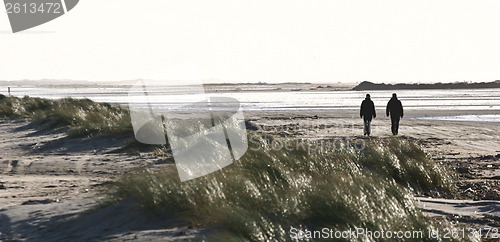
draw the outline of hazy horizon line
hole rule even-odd
[[[363,82],[370,82],[376,84],[435,84],[442,83],[440,84],[455,83],[485,83],[499,81],[500,79],[494,80],[468,80],[446,81],[438,81],[440,80],[432,81],[375,81],[371,80],[355,81],[320,81],[298,80],[289,80],[277,81],[269,80],[265,81],[261,80],[243,80],[239,81],[235,80],[221,80],[208,78],[210,79],[202,79],[201,81],[205,85],[221,85],[225,84],[229,85],[236,84],[266,85],[289,84],[342,84],[346,85],[351,84],[359,84]],[[156,82],[168,82],[169,84],[173,84],[181,82],[185,82],[185,80],[171,80],[149,79],[138,79],[118,80],[102,81],[90,80],[68,79],[64,78],[60,79],[48,78],[43,78],[39,79],[26,79],[6,80],[0,79],[0,83],[5,82],[15,83],[16,82],[31,82],[25,84],[39,84],[37,82],[45,82],[40,84],[84,84],[80,82],[85,82],[85,84],[116,84],[120,83],[125,85],[129,84],[133,84],[138,81],[145,80]],[[47,83],[47,81],[51,82],[53,83]]]

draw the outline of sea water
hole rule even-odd
[[[221,93],[207,93],[206,96],[224,96],[236,99],[241,103],[243,110],[254,111],[295,110],[357,110],[366,93],[370,93],[377,109],[384,109],[393,92],[397,93],[399,98],[403,103],[406,110],[487,110],[496,111],[500,110],[500,89],[454,89],[452,90],[404,90],[370,91],[354,91],[350,90],[340,91],[254,91],[250,92],[232,91],[225,91]],[[183,103],[192,103],[204,98],[202,94],[186,94],[167,87],[156,88],[148,94],[148,104],[144,103],[140,93],[129,93],[129,89],[124,87],[102,87],[69,88],[11,87],[11,94],[20,97],[27,95],[33,97],[39,97],[53,99],[68,97],[77,98],[88,98],[95,101],[123,104],[125,105],[131,103],[159,106],[166,109],[178,106]],[[498,120],[496,115],[481,117],[476,115],[453,118],[448,117],[440,118],[445,120],[478,119]],[[6,95],[7,87],[0,87],[0,93]]]
[[[500,115],[498,114],[487,114],[483,115],[466,115],[446,116],[425,117],[418,117],[414,119],[427,120],[432,120],[453,121],[464,121],[485,122],[491,122],[500,123]]]

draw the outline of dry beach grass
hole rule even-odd
[[[389,121],[385,118],[375,119],[372,139],[366,139],[360,136],[362,124],[354,111],[316,111],[297,113],[284,111],[247,113],[246,116],[257,130],[253,132],[260,151],[249,151],[242,159],[224,170],[189,183],[179,184],[167,146],[147,150],[132,144],[133,138],[125,121],[114,127],[116,120],[126,120],[126,113],[115,107],[83,100],[49,101],[25,98],[27,103],[35,103],[37,108],[31,109],[19,99],[14,99],[9,107],[17,107],[0,126],[0,218],[0,239],[38,239],[57,240],[74,238],[87,239],[139,240],[148,239],[238,238],[247,239],[286,238],[285,227],[292,226],[344,228],[358,224],[373,228],[427,228],[437,225],[419,212],[414,195],[422,195],[436,197],[474,199],[499,199],[498,171],[500,162],[497,158],[500,140],[497,123],[454,122],[412,119],[429,113],[409,112],[402,122],[401,136],[392,139],[389,134]],[[346,145],[344,150],[338,152],[312,151],[276,151],[265,145],[265,137],[284,139],[329,140],[364,140],[370,153],[357,152]],[[468,221],[476,225],[498,225],[495,206],[491,211],[493,218],[482,219],[465,215],[461,221]],[[427,213],[454,221],[457,209],[449,211],[446,204],[432,203],[447,213],[441,214]],[[53,103],[69,104],[71,112],[58,116]],[[96,207],[111,191],[119,202],[111,207],[108,203]],[[79,120],[72,116],[87,118],[97,124],[81,129]],[[118,111],[116,115],[105,115],[113,125],[91,113]],[[134,147],[138,150],[132,154],[124,152],[123,147]],[[58,226],[65,228],[61,233],[51,229]],[[367,197],[370,202],[360,201],[359,196]],[[53,119],[64,121],[51,126]],[[339,217],[338,210],[346,213]],[[454,115],[462,112],[448,111]],[[145,212],[137,207],[148,208]]]

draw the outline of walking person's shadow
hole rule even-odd
[[[0,241],[9,241],[13,240],[12,235],[13,229],[12,231],[11,221],[9,217],[3,214],[0,214]]]

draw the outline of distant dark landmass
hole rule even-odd
[[[500,80],[492,82],[469,83],[465,82],[449,83],[419,84],[376,84],[371,82],[365,81],[353,88],[353,90],[361,91],[364,90],[390,90],[413,89],[468,89],[491,88],[500,88]]]

